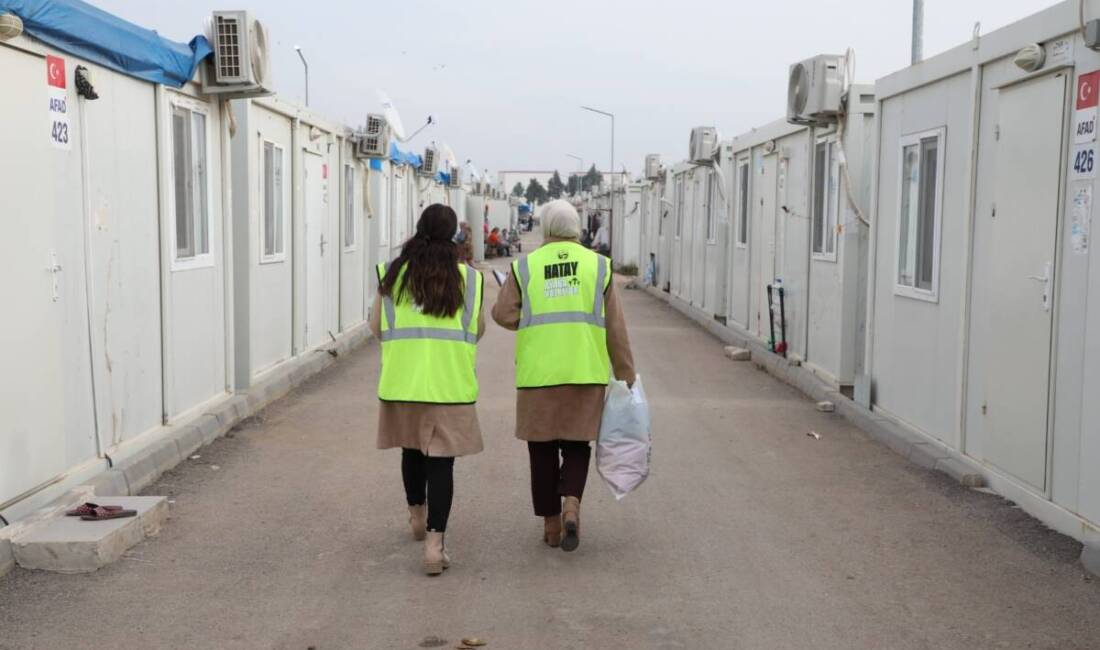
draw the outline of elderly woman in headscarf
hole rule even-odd
[[[597,440],[610,371],[619,379],[633,385],[635,373],[620,296],[612,277],[611,260],[580,245],[581,226],[577,210],[565,200],[555,200],[542,207],[543,242],[539,248],[516,261],[492,311],[492,318],[505,329],[517,331],[516,354],[517,404],[516,437],[528,443],[534,513],[544,520],[543,539],[547,545],[572,552],[579,545],[580,507],[588,473],[592,441]]]

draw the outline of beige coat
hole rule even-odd
[[[475,405],[444,405],[380,401],[377,442],[378,449],[401,448],[417,449],[426,455],[434,457],[453,457],[476,454],[483,450],[482,435]],[[371,312],[369,326],[377,341],[381,335],[381,298],[376,295]],[[478,319],[478,340],[484,335],[486,324],[483,304]]]
[[[605,390],[603,386],[555,386],[543,388],[517,390],[516,437],[522,440],[535,442],[557,440],[593,441],[597,439],[603,409]],[[635,374],[625,320],[618,288],[613,280],[608,289],[605,306],[607,344],[615,377],[633,384]],[[510,273],[492,310],[492,317],[501,326],[510,330],[517,330],[521,314],[522,297],[515,279]],[[547,243],[563,240],[551,238]]]

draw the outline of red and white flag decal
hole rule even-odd
[[[65,59],[56,56],[46,55],[47,79],[48,86],[65,89],[66,87]]]

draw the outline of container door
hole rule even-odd
[[[79,141],[74,130],[78,125],[72,105],[77,99],[72,87],[72,60],[61,62],[0,47],[6,87],[27,90],[18,99],[8,94],[0,104],[0,178],[4,179],[2,215],[8,231],[0,240],[0,257],[4,265],[3,316],[0,321],[0,473],[0,506],[54,479],[69,468],[97,455],[91,395],[83,246],[84,234]],[[59,126],[63,120],[47,121],[47,69],[59,100],[68,102],[69,123]]]
[[[759,281],[757,289],[756,333],[765,338],[770,337],[770,330],[768,306],[767,286],[774,283],[776,278],[776,211],[778,160],[778,155],[766,155],[763,159],[763,172],[760,184],[761,190],[757,206],[760,216],[753,221],[760,224],[759,245]]]
[[[325,339],[325,298],[324,267],[326,256],[333,243],[326,240],[325,225],[325,191],[324,164],[322,156],[305,150],[303,155],[305,178],[304,209],[305,213],[306,277],[306,347],[311,348],[323,343]]]
[[[990,276],[993,280],[989,319],[990,352],[986,367],[986,413],[990,434],[985,454],[988,461],[1042,491],[1046,487],[1049,391],[1055,257],[1063,154],[1066,77],[1062,72],[1007,88],[1000,92],[995,182],[995,215],[992,219]]]

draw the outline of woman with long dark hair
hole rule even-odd
[[[414,236],[406,242],[395,261],[378,265],[379,290],[371,311],[370,328],[383,347],[378,394],[380,401],[377,447],[381,449],[402,448],[401,468],[413,538],[425,541],[423,566],[427,575],[439,575],[450,564],[443,540],[453,497],[453,469],[455,457],[478,453],[484,449],[475,404],[479,393],[476,372],[476,344],[486,328],[482,308],[483,279],[479,272],[459,262],[458,249],[453,240],[458,220],[452,208],[433,203],[422,212]]]

